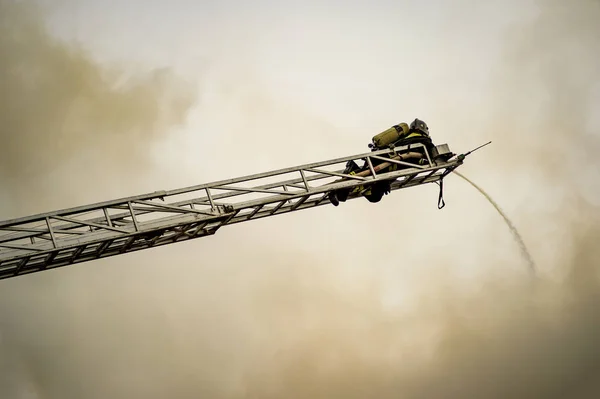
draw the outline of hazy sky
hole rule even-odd
[[[434,140],[462,153],[492,139],[492,145],[471,156],[460,170],[488,191],[510,215],[536,259],[542,283],[532,292],[525,262],[502,219],[474,189],[453,175],[445,183],[446,208],[437,210],[437,185],[395,192],[376,205],[360,200],[225,228],[213,237],[0,282],[0,396],[11,398],[160,398],[164,397],[265,398],[397,397],[582,398],[600,363],[600,348],[593,337],[599,332],[597,266],[599,166],[597,159],[599,119],[591,111],[599,105],[599,3],[591,0],[572,1],[568,8],[558,1],[388,1],[372,2],[126,1],[52,1],[44,15],[52,35],[80,48],[73,51],[26,27],[26,15],[5,7],[2,36],[1,95],[0,180],[0,219],[365,152],[372,136],[392,125],[418,117],[428,122]],[[139,84],[128,91],[115,91],[118,71]],[[146,78],[156,68],[163,74]]]

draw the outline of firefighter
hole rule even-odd
[[[372,151],[377,151],[387,147],[394,147],[420,143],[426,146],[427,151],[431,152],[434,146],[429,135],[429,129],[426,123],[417,118],[409,125],[402,122],[373,137],[371,147]],[[387,195],[391,190],[391,185],[392,181],[379,181],[367,187],[362,185],[349,189],[336,190],[329,194],[329,199],[334,206],[338,206],[340,202],[345,202],[350,194],[361,193],[370,203],[377,203],[382,199],[383,195]],[[343,174],[353,174],[359,171],[368,169],[368,165],[366,161],[361,169],[354,161],[349,161]],[[404,167],[394,163],[381,172],[389,172],[397,170]],[[408,160],[404,162],[422,164],[424,159],[418,160]],[[377,160],[373,160],[373,166],[375,166],[385,161]],[[419,151],[418,147],[416,149],[410,151]]]

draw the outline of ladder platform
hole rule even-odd
[[[343,173],[347,162],[363,160],[367,162],[403,153],[418,147],[426,148],[420,143],[409,146],[386,149],[340,158],[167,191],[160,191],[4,221],[0,221],[0,279],[4,279],[178,242],[214,234],[224,226],[329,204],[328,193],[334,190],[359,186],[385,180],[393,180],[391,191],[439,181],[463,163],[463,159],[433,161],[427,152],[428,165],[411,165],[398,161],[389,161],[406,165],[404,169],[362,177]],[[361,195],[351,195],[349,200]],[[448,148],[444,143],[439,148]]]

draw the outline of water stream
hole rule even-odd
[[[506,215],[495,201],[480,187],[459,172],[454,171],[455,174],[462,178],[479,191],[493,206],[502,217],[508,226],[514,238],[517,242],[521,250],[522,255],[527,262],[532,273],[535,274],[536,269],[535,264],[521,236],[514,225]]]

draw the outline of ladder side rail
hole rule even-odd
[[[331,165],[348,161],[362,159],[372,155],[376,155],[387,154],[393,152],[400,152],[410,148],[415,148],[416,144],[409,146],[404,146],[393,149],[386,149],[333,159],[285,168],[223,180],[172,190],[165,190],[108,201],[58,210],[4,221],[0,221],[0,227],[4,227],[10,225],[14,225],[39,221],[43,221],[45,218],[58,215],[62,216],[89,211],[94,211],[106,207],[126,204],[131,201],[159,199],[206,189],[231,184],[250,181],[294,172],[307,169]]]
[[[148,201],[159,199],[164,201],[166,197],[178,195],[184,192],[189,192],[193,189],[198,190],[214,189],[227,184],[242,182],[294,172],[302,172],[316,167],[327,166],[351,160],[366,159],[374,155],[397,153],[403,150],[421,146],[426,149],[422,144],[414,144],[409,146],[387,149],[346,157],[267,172],[195,186],[191,188],[167,191],[158,191],[151,194],[147,194],[83,206],[16,219],[0,222],[0,230],[5,229],[10,230],[29,223],[38,222],[38,226],[27,226],[22,228],[37,229],[44,226],[48,217],[60,216],[65,217],[79,213],[105,211],[103,216],[88,220],[88,222],[97,224],[110,223],[107,212],[107,208],[126,208],[131,202]],[[323,179],[329,177],[322,173],[315,176],[302,177],[284,182],[279,182],[245,189],[250,191],[254,189],[266,190],[286,184],[295,184],[310,180]],[[22,232],[18,234],[8,234],[0,235],[0,243],[32,237],[38,237],[50,233],[46,228],[39,232]],[[210,199],[208,195],[197,199],[175,202],[168,205],[180,207],[197,205]],[[222,199],[247,193],[243,191],[234,191],[227,193],[218,194],[212,199]],[[119,220],[130,216],[129,211],[111,216],[112,220]],[[64,231],[81,226],[75,223],[71,225],[61,226]],[[143,215],[146,211],[136,212],[136,215]]]

